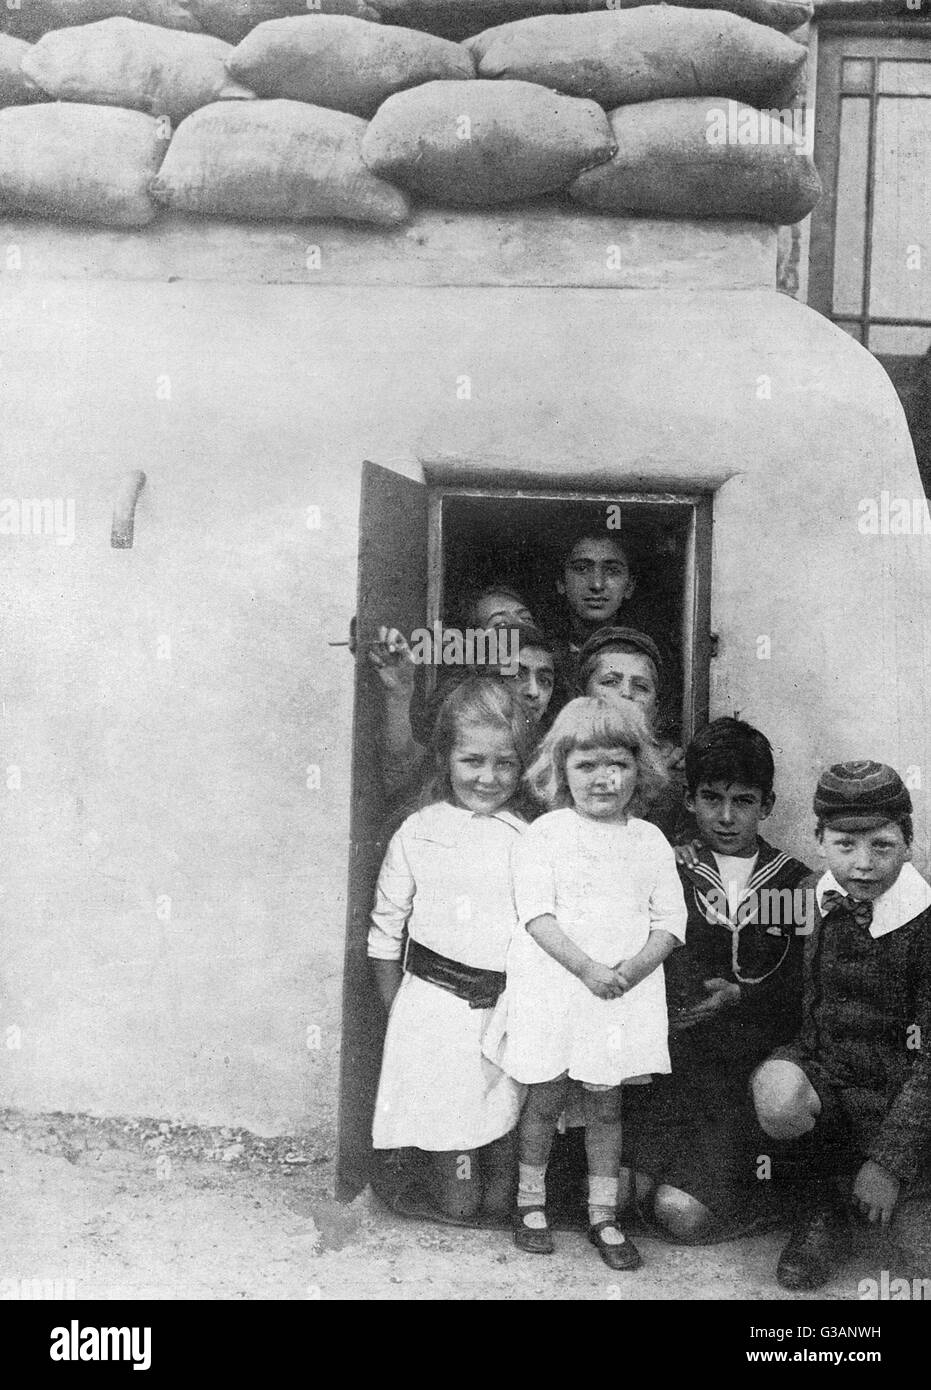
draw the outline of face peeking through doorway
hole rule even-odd
[[[634,593],[635,581],[624,549],[618,540],[612,537],[592,534],[580,537],[574,542],[565,559],[561,578],[556,580],[556,591],[564,598],[573,622],[582,629],[590,630],[612,624],[623,603]]]

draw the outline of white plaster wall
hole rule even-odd
[[[21,1048],[1,1050],[0,1104],[163,1115],[274,1132],[333,1124],[347,844],[351,661],[340,647],[353,608],[359,468],[363,458],[418,457],[432,476],[643,486],[716,486],[713,620],[722,648],[712,674],[712,713],[740,711],[765,727],[780,751],[780,805],[773,832],[804,852],[815,761],[863,754],[919,766],[924,758],[928,538],[860,536],[856,502],[870,493],[921,494],[910,445],[893,389],[870,356],[812,312],[776,293],[283,286],[8,280],[2,300],[4,497],[74,497],[78,526],[71,547],[43,537],[2,537],[4,764],[21,768],[22,789],[4,791],[0,881],[0,1026],[21,1028]],[[122,471],[142,467],[148,475],[131,552],[109,548],[110,512]],[[306,789],[307,764],[322,766],[321,790]],[[472,400],[457,399],[457,377],[472,377]],[[321,507],[322,529],[306,529],[307,506]],[[757,660],[756,638],[771,636],[772,658]],[[171,660],[158,659],[159,637],[171,638]],[[171,400],[157,399],[159,378],[168,375]],[[307,1027],[320,1029],[320,1049],[307,1046]],[[171,896],[170,920],[157,912],[161,896]]]

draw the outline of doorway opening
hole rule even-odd
[[[629,491],[570,491],[431,485],[372,463],[364,464],[360,524],[356,673],[353,729],[351,838],[343,999],[337,1194],[348,1201],[367,1182],[372,1162],[370,1131],[386,1020],[366,954],[369,917],[376,879],[387,844],[388,802],[378,774],[376,753],[384,710],[382,688],[368,661],[368,646],[383,623],[406,633],[439,621],[451,627],[463,622],[470,597],[492,582],[506,582],[523,594],[538,626],[555,637],[565,622],[565,603],[555,588],[569,539],[583,531],[619,539],[637,584],[613,621],[648,632],[669,657],[679,692],[677,724],[683,743],[707,720],[709,690],[712,494]],[[436,673],[423,667],[428,682]]]

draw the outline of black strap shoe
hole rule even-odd
[[[602,1259],[613,1271],[631,1271],[641,1267],[642,1259],[636,1245],[620,1229],[615,1220],[605,1220],[589,1227],[589,1240],[597,1248]],[[609,1227],[622,1236],[621,1243],[608,1242],[603,1238],[603,1233]]]
[[[818,1289],[829,1280],[837,1263],[844,1258],[849,1248],[849,1224],[846,1214],[835,1204],[822,1204],[794,1227],[777,1265],[776,1277],[781,1287],[794,1291]]]
[[[528,1226],[524,1218],[533,1213],[543,1213],[545,1221],[545,1208],[541,1206],[518,1208],[513,1218],[513,1239],[518,1248],[527,1253],[544,1254],[552,1254],[556,1248],[548,1223],[542,1226]]]

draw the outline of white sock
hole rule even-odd
[[[544,1207],[546,1199],[546,1164],[540,1166],[518,1163],[518,1185],[517,1202],[518,1210],[530,1207]],[[546,1229],[546,1215],[541,1211],[536,1211],[524,1218],[524,1224],[533,1229]]]
[[[589,1223],[593,1226],[605,1221],[616,1222],[618,1191],[619,1184],[617,1179],[594,1175],[589,1175],[588,1182],[589,1197],[588,1202]],[[601,1232],[601,1237],[608,1244],[622,1244],[624,1239],[622,1232],[607,1229]]]

